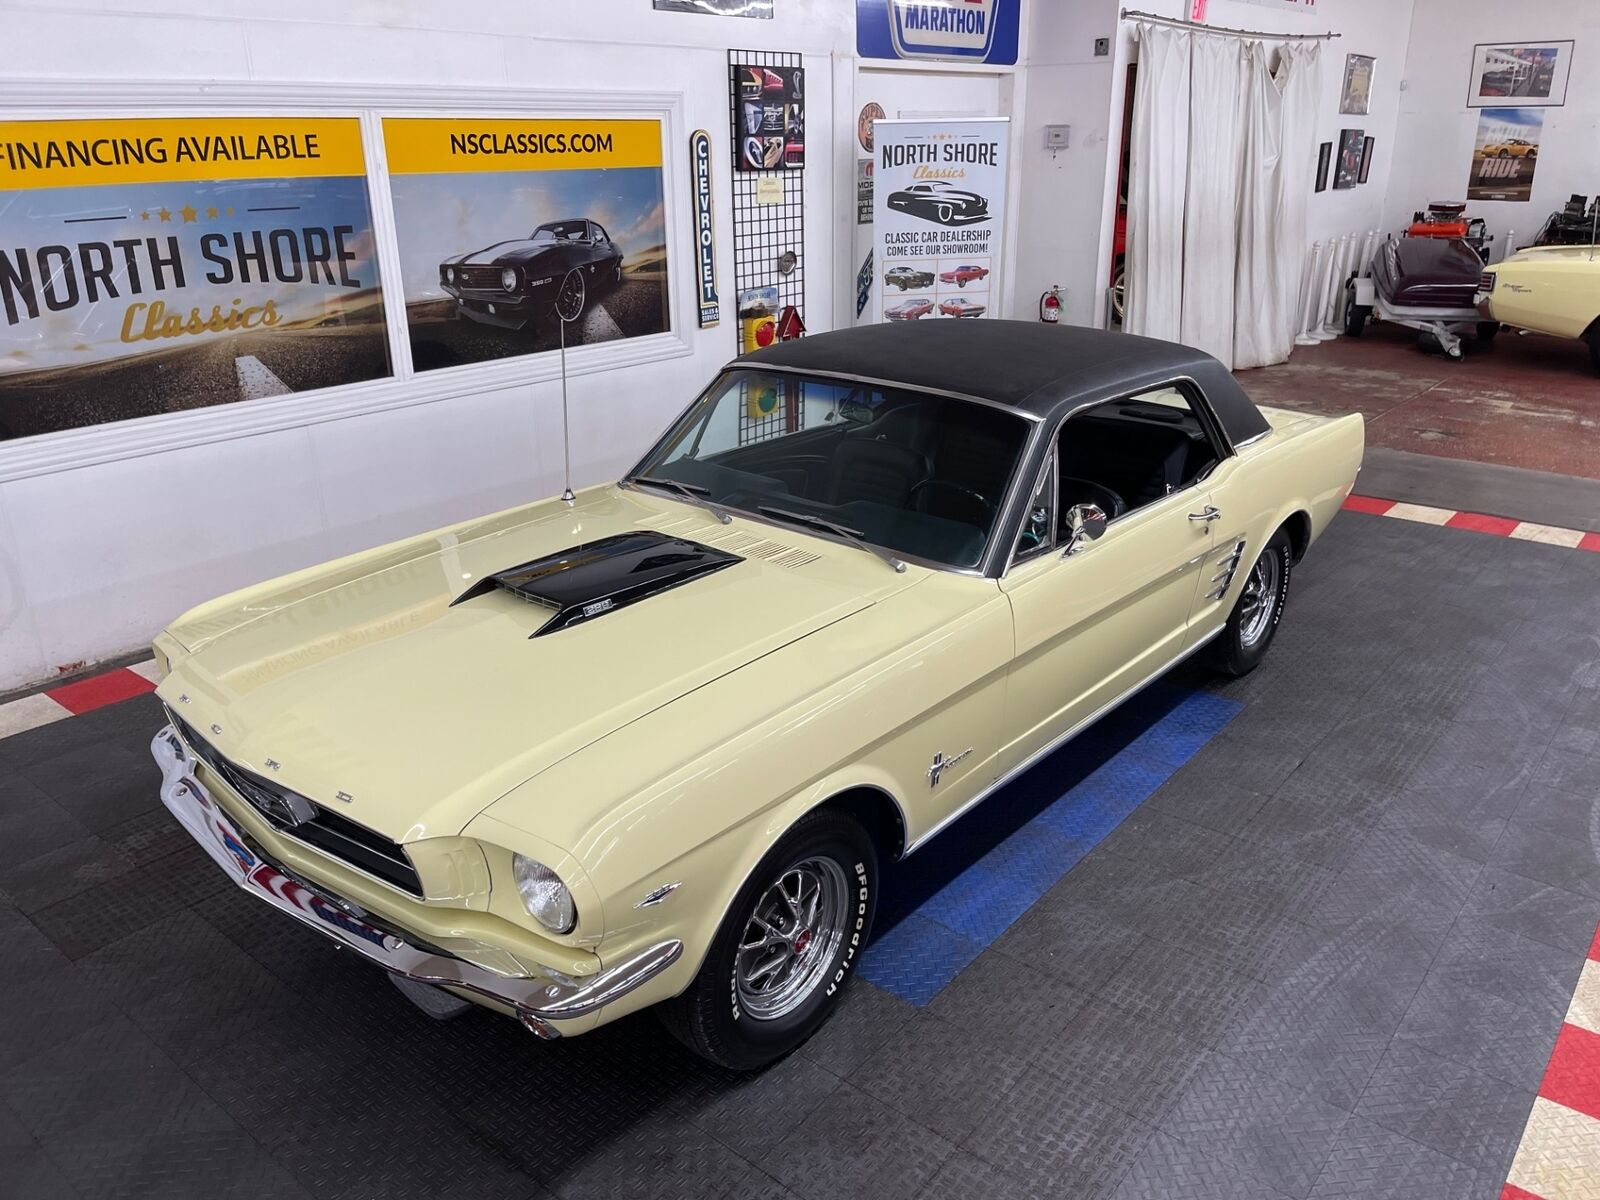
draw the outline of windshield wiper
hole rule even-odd
[[[906,570],[906,563],[886,551],[865,541],[861,531],[851,529],[822,517],[768,506],[758,506],[757,511],[763,514],[813,527],[836,535],[881,559],[899,574]]]
[[[689,502],[710,511],[724,525],[731,524],[732,517],[709,498],[709,489],[700,485],[687,484],[676,480],[643,475],[630,477],[625,483],[641,483],[671,489]]]

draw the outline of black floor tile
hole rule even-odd
[[[1461,1200],[1478,1196],[1481,1183],[1478,1173],[1469,1166],[1357,1115],[1347,1123],[1309,1196],[1313,1200]]]
[[[936,1134],[846,1083],[822,1106],[776,1140],[773,1148],[756,1161],[756,1165],[807,1200],[828,1200],[834,1196],[859,1195],[881,1200],[916,1197],[928,1184],[955,1147]]]

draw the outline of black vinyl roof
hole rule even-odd
[[[737,364],[858,377],[919,389],[939,390],[989,400],[1043,417],[1185,376],[1196,380],[1234,444],[1268,430],[1265,419],[1218,360],[1189,346],[1115,332],[1031,322],[971,319],[918,321],[867,326],[799,338],[740,356]]]

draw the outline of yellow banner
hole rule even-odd
[[[384,141],[390,175],[645,167],[662,166],[661,122],[653,120],[543,119],[463,119],[387,118],[383,122]]]
[[[174,118],[0,122],[0,191],[121,184],[346,176],[365,174],[359,118]]]

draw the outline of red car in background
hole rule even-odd
[[[948,271],[941,272],[939,278],[942,283],[954,283],[964,288],[969,281],[981,281],[990,273],[988,269],[974,264],[962,264]]]
[[[943,301],[939,306],[939,310],[942,315],[959,318],[964,317],[980,317],[986,310],[986,305],[972,302],[963,297],[956,297]]]
[[[884,309],[885,318],[892,321],[907,321],[917,319],[933,311],[934,305],[932,301],[925,298],[914,298]]]

